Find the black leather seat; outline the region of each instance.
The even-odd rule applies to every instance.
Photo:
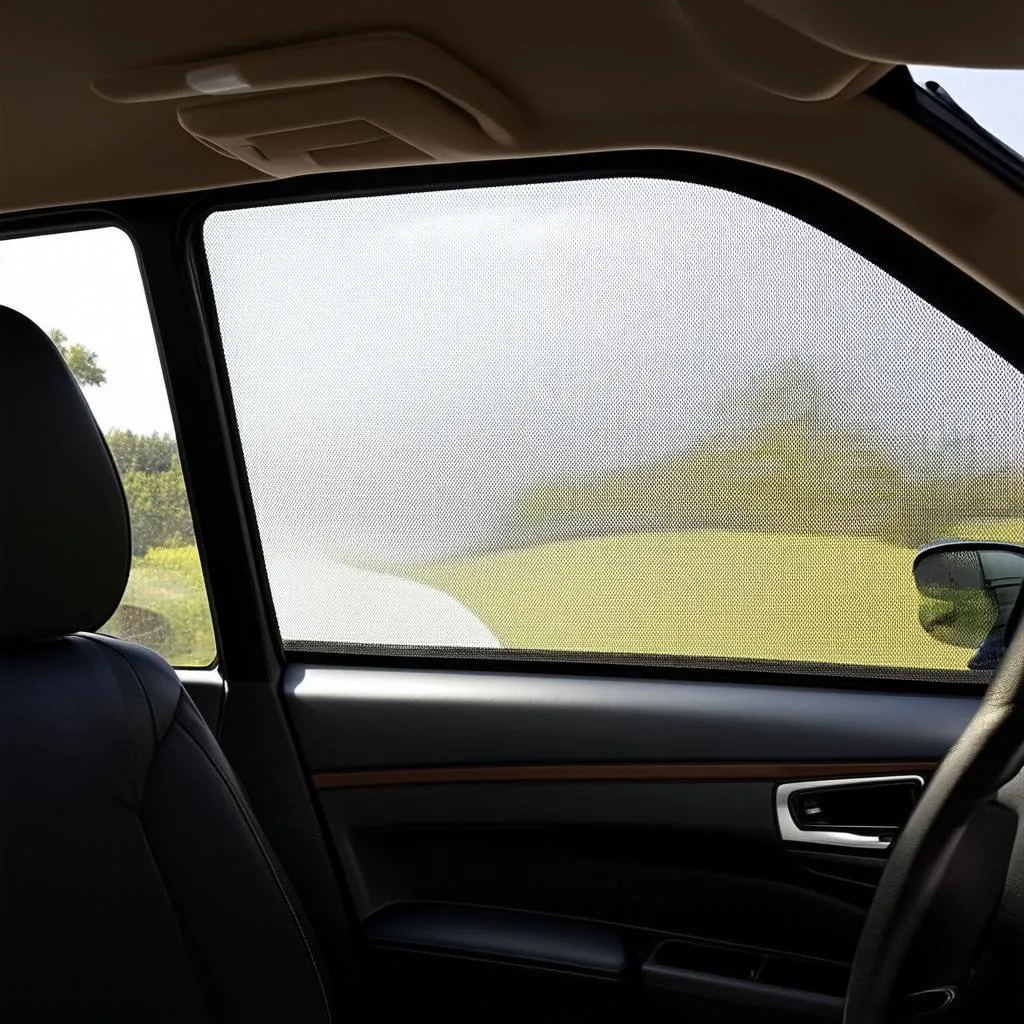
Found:
[[[78,386],[48,338],[25,317],[0,306],[0,975],[0,1020],[11,1021],[191,1022],[234,1021],[329,1022],[328,993],[301,910],[222,753],[170,667],[149,649],[89,633],[105,623],[122,597],[130,564],[129,524],[123,491],[108,450]]]

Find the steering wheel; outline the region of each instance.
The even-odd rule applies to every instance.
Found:
[[[844,1017],[845,1024],[873,1024],[926,1016],[949,1008],[951,1017],[984,996],[986,972],[977,972],[977,983],[967,987],[980,953],[998,942],[995,937],[1009,931],[1018,951],[1024,949],[1024,828],[1024,776],[1018,778],[1024,759],[1024,629],[1017,630],[975,716],[937,769],[893,847],[866,918],[852,966]],[[1001,983],[1012,983],[1013,1006],[1004,993],[995,998],[996,1016],[967,1017],[987,1024],[1024,1019],[1024,959],[1017,959],[1016,969],[1001,973]]]

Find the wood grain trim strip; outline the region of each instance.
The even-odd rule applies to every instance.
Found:
[[[868,762],[792,762],[576,764],[538,764],[365,770],[315,773],[313,779],[315,789],[322,790],[384,786],[403,786],[484,783],[566,782],[784,781],[820,778],[824,779],[907,773],[920,774],[935,771],[936,761],[872,761]]]

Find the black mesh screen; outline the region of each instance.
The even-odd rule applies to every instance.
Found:
[[[239,426],[279,623],[285,642],[305,648],[348,642],[822,662],[883,668],[965,669],[972,653],[922,630],[911,566],[918,547],[941,536],[1024,541],[1024,459],[1020,437],[1021,375],[969,334],[873,265],[816,229],[763,204],[706,186],[646,179],[620,179],[486,188],[288,205],[216,213],[206,223],[205,238]]]

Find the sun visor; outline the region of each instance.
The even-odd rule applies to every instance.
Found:
[[[753,86],[782,97],[808,102],[828,102],[861,93],[897,63],[967,67],[1024,68],[1024,0],[785,0],[676,0],[684,23],[695,44],[716,64]]]
[[[1024,68],[1024,4],[1019,0],[744,0],[749,5],[804,36],[832,50],[869,61],[979,68]]]
[[[107,76],[93,82],[94,92],[115,103],[178,103],[178,119],[184,129],[210,147],[276,177],[315,171],[493,157],[512,151],[520,134],[520,116],[514,104],[490,82],[437,45],[407,33],[381,31],[182,64],[149,67]]]
[[[857,94],[870,86],[891,68],[891,64],[877,62],[839,52],[812,39],[740,0],[677,0],[684,24],[695,45],[714,63],[747,83],[767,92],[790,99],[818,103]]]

